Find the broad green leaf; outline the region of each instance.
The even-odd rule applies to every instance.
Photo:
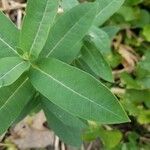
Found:
[[[82,58],[87,64],[94,73],[98,76],[107,81],[112,82],[113,82],[113,80],[112,71],[110,67],[106,61],[103,56],[93,44],[89,42],[86,42],[83,47],[81,51],[82,53]]]
[[[109,17],[111,17],[121,6],[124,2],[124,0],[95,0],[99,3],[99,7],[97,15],[94,21],[94,24],[98,26],[102,25],[105,21],[109,19]]]
[[[104,54],[106,54],[110,53],[111,47],[110,49],[111,43],[111,41],[107,33],[101,29],[95,26],[92,26],[89,31],[88,34],[90,37],[89,37],[90,39],[89,40],[93,42],[98,49],[98,50]]]
[[[58,60],[51,58],[48,59],[43,59],[35,64],[31,69],[30,74],[30,78],[32,83],[36,89],[51,101],[58,106],[72,114],[78,117],[89,120],[97,121],[103,123],[118,123],[130,121],[119,103],[112,93],[102,84],[97,80],[88,74],[78,69],[68,65]]]
[[[0,126],[0,135],[6,131],[12,124],[20,114],[25,105],[27,104],[32,97],[34,92],[34,91],[28,79],[29,78],[22,78],[18,80],[15,83],[10,86],[1,88],[0,91]]]
[[[6,57],[1,59],[0,60],[0,87],[7,86],[11,84],[17,80],[21,75],[24,72],[28,69],[30,65],[29,62],[27,62],[18,57]]]
[[[50,32],[45,46],[41,54],[43,56],[49,57],[52,56],[57,58],[63,61],[68,62],[72,61],[78,53],[78,51],[76,51],[73,49],[72,49],[77,43],[81,41],[81,40],[87,32],[90,27],[91,27],[94,16],[95,18],[97,8],[96,4],[90,4],[86,3],[88,4],[81,4],[71,9],[58,18],[58,19],[54,25],[53,26]]]
[[[50,28],[52,25],[54,21],[55,17],[57,13],[58,5],[58,0],[28,0],[27,8],[26,11],[26,15],[24,19],[21,34],[20,41],[20,45],[19,47],[25,52],[29,53],[30,57],[32,55],[36,57],[38,56],[42,49],[46,41]]]
[[[53,129],[56,134],[58,135],[60,139],[64,141],[65,143],[73,146],[80,146],[82,143],[81,134],[82,132],[80,128],[75,128],[71,126],[68,126],[62,122],[62,120],[56,116],[45,106],[44,109],[43,107],[48,123],[49,127]]]
[[[0,11],[0,58],[4,57],[13,56],[17,56],[19,55],[16,50],[16,47],[18,43],[19,33],[19,31],[11,21]]]
[[[72,8],[79,4],[78,0],[62,0],[61,2],[61,6],[65,12],[66,11],[67,11]]]
[[[58,119],[62,121],[65,125],[74,127],[75,128],[81,128],[81,129],[86,127],[86,126],[80,119],[76,117],[71,114],[70,114],[64,110],[57,106],[53,103],[51,102],[46,98],[43,98],[42,96],[42,104],[50,110],[48,111],[51,111]]]

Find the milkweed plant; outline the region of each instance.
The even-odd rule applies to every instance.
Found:
[[[43,110],[46,116],[48,124],[60,138],[62,140],[66,143],[71,145],[78,146],[82,143],[82,133],[87,126],[89,121],[93,121],[102,124],[117,124],[127,122],[130,120],[129,119],[117,98],[115,97],[102,81],[109,82],[113,82],[112,72],[110,67],[105,59],[105,50],[107,46],[102,46],[108,42],[97,43],[107,35],[100,27],[107,19],[120,8],[124,1],[125,0],[97,0],[94,2],[79,3],[77,0],[76,3],[70,3],[69,7],[64,7],[67,0],[60,2],[57,0],[28,0],[27,4],[26,13],[24,17],[21,29],[19,29],[0,11],[0,136],[12,125],[38,107]],[[59,15],[58,10],[61,6],[64,12]]]

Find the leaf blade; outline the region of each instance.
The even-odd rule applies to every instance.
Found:
[[[17,80],[21,75],[22,73],[28,69],[30,65],[29,63],[24,61],[18,57],[6,57],[1,59],[0,60],[0,87],[7,86],[11,84]]]
[[[86,42],[83,47],[81,51],[82,55],[82,59],[83,59],[86,64],[87,62],[87,64],[96,75],[109,82],[113,82],[113,80],[112,71],[110,67],[106,61],[103,56],[99,51],[92,43]]]
[[[60,138],[62,140],[67,144],[74,146],[79,146],[77,147],[81,146],[82,142],[81,137],[81,129],[76,128],[69,126],[66,125],[58,118],[48,109],[46,108],[48,107],[44,107],[44,112],[46,116],[48,123],[49,127],[51,127],[54,131]]]
[[[0,54],[0,58],[4,57],[13,56],[17,56],[19,55],[16,49],[18,43],[19,37],[19,31],[11,21],[0,11],[0,23],[1,21],[0,30],[0,50],[1,48]]]
[[[111,49],[111,41],[107,33],[101,29],[95,26],[92,26],[89,31],[88,34],[90,37],[89,37],[91,42],[93,42],[97,48],[102,54],[106,54],[110,53]]]
[[[99,10],[96,17],[94,21],[94,25],[99,26],[101,25],[119,9],[124,2],[124,0],[104,0],[106,1],[102,0],[97,0],[97,1],[99,4]]]
[[[28,3],[26,13],[27,11],[27,14],[24,19],[23,25],[20,38],[20,46],[22,50],[29,53],[29,55],[33,55],[33,56],[37,57],[41,51],[46,41],[50,28],[54,21],[55,17],[57,13],[58,5],[58,1],[56,0],[41,0],[43,1],[37,0],[29,0]]]
[[[97,80],[88,74],[82,71],[68,65],[60,61],[55,59],[50,58],[41,61],[37,63],[35,67],[31,69],[30,74],[30,78],[31,82],[35,88],[54,103],[63,109],[76,116],[80,117],[84,119],[96,121],[103,123],[117,123],[129,121],[129,120],[119,103],[109,90]],[[113,105],[113,107],[110,106]],[[81,84],[76,84],[79,83]],[[86,87],[87,89],[84,88]],[[57,88],[57,93],[56,91]],[[99,115],[102,114],[104,115]]]
[[[43,97],[41,98],[42,104],[42,105],[48,108],[50,112],[51,111],[60,121],[61,119],[61,123],[62,121],[65,125],[75,127],[73,128],[78,128],[82,129],[86,127],[86,124],[81,121],[80,119],[75,116],[74,116],[66,111],[62,109],[47,99],[48,98]]]
[[[6,131],[11,125],[19,115],[24,107],[29,101],[33,95],[33,89],[28,79],[29,78],[23,78],[18,80],[12,85],[8,87],[1,88],[0,91],[0,121],[1,119],[0,128],[0,135]],[[25,95],[24,97],[21,95]],[[8,117],[3,117],[6,116]],[[7,91],[9,92],[6,92]]]

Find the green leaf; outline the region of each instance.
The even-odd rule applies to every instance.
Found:
[[[48,111],[51,111],[58,119],[62,121],[65,125],[74,127],[75,128],[81,128],[81,129],[86,127],[86,126],[80,119],[76,117],[71,114],[70,114],[64,110],[57,106],[46,98],[42,97],[42,104],[50,110]]]
[[[46,105],[44,105],[44,109],[43,107],[48,123],[49,127],[53,129],[55,133],[59,136],[59,138],[65,142],[67,144],[74,146],[80,146],[82,143],[81,134],[82,132],[80,128],[75,128],[71,126],[68,126],[62,122],[62,118],[61,120],[48,109]]]
[[[18,41],[19,35],[19,31],[11,21],[0,11],[0,58],[4,57],[15,56],[19,55],[16,50],[16,48]]]
[[[98,4],[99,2],[99,7],[97,15],[95,19],[94,24],[98,26],[102,25],[105,21],[109,19],[109,17],[111,17],[121,6],[124,2],[124,0],[97,0]]]
[[[21,33],[20,42],[20,46],[19,46],[24,52],[28,52],[30,57],[32,55],[34,55],[32,56],[37,57],[41,51],[44,46],[45,43],[48,36],[49,31],[54,21],[55,17],[57,13],[58,5],[58,0],[28,0],[27,8],[26,11],[26,15],[23,22],[23,25]]]
[[[78,53],[78,51],[74,51],[74,49],[72,49],[77,43],[81,41],[81,40],[87,32],[90,27],[91,27],[94,16],[95,18],[97,8],[96,4],[92,4],[86,3],[88,4],[81,4],[75,7],[68,11],[58,18],[58,19],[52,28],[50,32],[45,46],[41,55],[44,56],[50,57],[51,56],[55,57],[61,60],[69,63],[72,62],[72,61]]]
[[[118,123],[130,121],[119,103],[112,93],[102,84],[97,80],[88,74],[78,69],[68,65],[58,60],[51,58],[48,59],[43,59],[33,66],[35,68],[31,68],[30,74],[30,78],[32,83],[36,89],[51,101],[58,106],[72,114],[78,117],[89,120],[97,121],[103,123]]]
[[[113,80],[112,71],[110,67],[106,61],[103,56],[98,50],[92,43],[86,42],[83,47],[81,51],[82,53],[82,58],[87,64],[96,75],[107,81],[112,82],[113,82]]]
[[[24,72],[29,68],[30,64],[27,62],[23,60],[18,57],[6,57],[1,59],[0,60],[0,87],[7,86],[11,84],[17,80],[21,75]]]
[[[102,128],[100,128],[99,134],[101,135],[99,135],[104,145],[107,149],[109,149],[113,148],[118,145],[122,138],[122,135],[120,131],[116,130],[109,131],[105,130]]]
[[[150,24],[145,26],[144,26],[143,30],[143,34],[148,42],[150,42]]]
[[[92,26],[90,29],[90,31],[88,33],[90,37],[90,41],[92,41],[98,49],[98,50],[104,54],[108,54],[110,52],[111,48],[110,49],[111,45],[111,41],[107,33],[101,29],[95,26]]]
[[[98,138],[100,138],[102,142],[105,149],[108,150],[112,149],[114,147],[119,144],[120,140],[121,140],[122,136],[121,132],[118,130],[107,130],[102,127],[98,125],[91,125],[86,131],[85,133],[84,131],[83,138],[87,141],[92,141]]]
[[[79,4],[78,0],[62,0],[61,2],[61,6],[65,12],[66,11],[67,11],[72,8]]]
[[[28,79],[29,78],[22,78],[18,80],[15,83],[10,86],[1,88],[0,91],[0,121],[1,119],[0,126],[0,135],[6,131],[12,124],[19,115],[24,107],[29,101],[32,97],[34,93],[34,91]]]

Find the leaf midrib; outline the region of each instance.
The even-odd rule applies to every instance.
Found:
[[[74,25],[73,23],[73,26],[63,35],[61,39],[59,39],[59,41],[57,43],[47,55],[46,57],[50,57],[49,56],[58,46],[65,38],[71,31],[74,27],[76,27],[77,24],[89,13],[92,9],[92,7],[89,11],[88,10],[86,14],[85,12],[85,16],[84,14],[81,18],[80,17]],[[68,13],[68,12],[67,11],[67,13]]]
[[[63,83],[55,78],[51,75],[44,71],[38,67],[35,67],[37,68],[33,68],[35,69],[42,73],[43,74],[44,74],[49,77],[56,82],[70,91],[71,91],[77,95],[83,98],[84,99],[85,99],[91,102],[91,103],[95,103],[93,104],[97,105],[103,109],[111,113],[117,117],[119,119],[123,119],[121,117],[108,109],[101,105],[95,102],[83,95],[77,92]]]

